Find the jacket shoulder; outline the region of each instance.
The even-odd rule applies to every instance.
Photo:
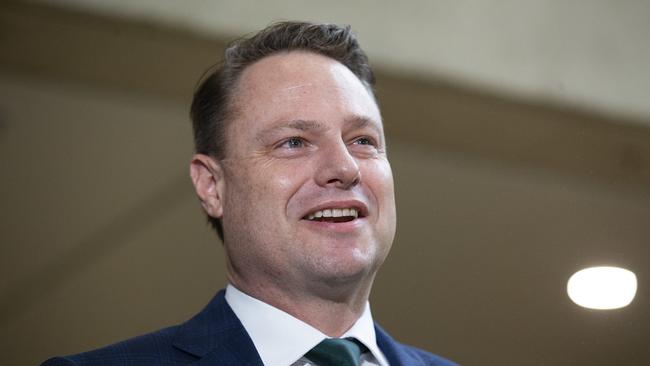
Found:
[[[181,324],[137,337],[95,350],[65,357],[54,358],[45,362],[41,366],[151,366],[155,365],[176,366],[191,364],[204,358],[209,362],[214,362],[214,358],[219,358],[220,364],[226,364],[225,360],[229,360],[229,365],[261,365],[261,361],[250,338],[234,313],[225,300],[225,291],[221,290],[213,298],[205,308],[189,320]]]
[[[76,366],[77,364],[72,360],[68,358],[64,357],[57,357],[49,359],[41,364],[41,366]]]
[[[58,357],[52,358],[44,362],[41,366],[81,366],[90,365],[94,366],[123,365],[155,365],[166,364],[170,365],[185,364],[190,360],[196,359],[194,357],[173,347],[172,342],[179,326],[174,326],[126,340],[104,347],[94,350],[64,357]]]
[[[424,365],[435,366],[457,366],[457,364],[450,361],[444,358],[418,348],[404,344],[398,343],[403,352],[409,354],[412,358],[417,359],[420,363]]]

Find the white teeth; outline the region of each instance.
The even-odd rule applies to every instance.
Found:
[[[334,209],[326,209],[318,211],[308,215],[307,218],[309,220],[314,220],[315,218],[328,217],[345,217],[350,216],[356,218],[358,217],[358,211],[353,208],[344,208],[342,209],[336,208]]]

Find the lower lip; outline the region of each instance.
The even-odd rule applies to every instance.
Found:
[[[306,223],[309,228],[316,230],[328,232],[341,233],[346,233],[353,232],[359,229],[363,224],[365,222],[365,218],[358,218],[351,221],[345,222],[337,222],[339,223],[323,221],[302,220],[302,222]]]

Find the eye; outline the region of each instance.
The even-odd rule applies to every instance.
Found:
[[[374,141],[369,138],[365,137],[361,137],[353,141],[353,144],[362,145],[366,145],[375,146]]]
[[[279,146],[280,147],[291,149],[295,149],[299,148],[304,147],[305,143],[303,139],[298,137],[292,137],[283,141]]]

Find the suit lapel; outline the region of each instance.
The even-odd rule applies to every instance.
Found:
[[[423,365],[422,360],[414,357],[410,354],[404,351],[402,346],[386,333],[379,325],[375,324],[375,329],[377,344],[381,350],[391,366],[402,366]]]
[[[263,366],[262,362],[249,336],[241,323],[225,300],[225,291],[221,290],[200,313],[180,326],[179,330],[174,339],[173,344],[176,348],[200,358],[192,365],[255,366]]]
[[[233,352],[232,350],[216,349],[215,350],[193,363],[192,366],[263,366],[263,364],[255,350],[253,350],[254,353]]]
[[[418,350],[412,347],[406,346],[397,342],[386,333],[382,328],[375,324],[377,344],[386,357],[391,366],[415,366],[419,365],[428,366],[457,366],[456,364],[445,359],[421,350]]]

